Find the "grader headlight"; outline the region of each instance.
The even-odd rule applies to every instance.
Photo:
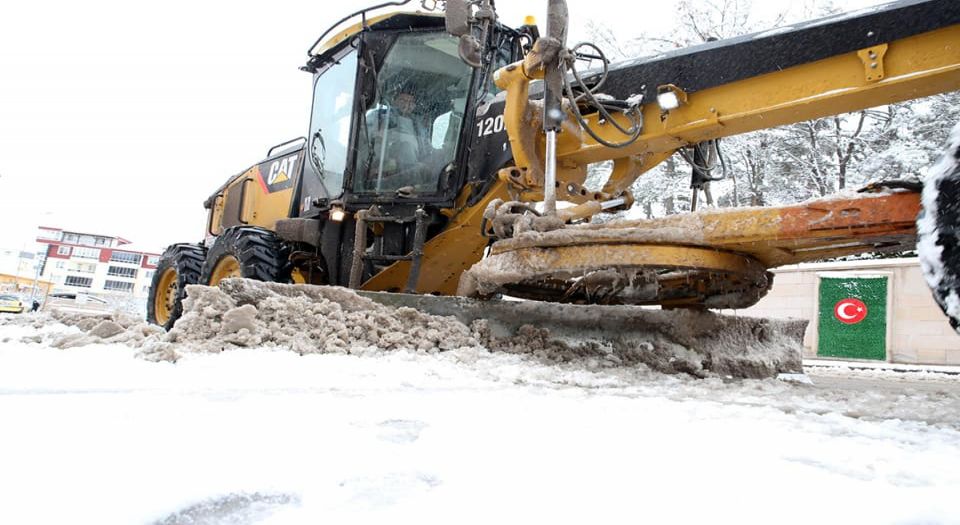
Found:
[[[342,222],[346,217],[346,212],[341,205],[333,204],[329,212],[329,219],[334,222]]]

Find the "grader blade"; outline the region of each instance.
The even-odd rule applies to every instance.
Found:
[[[920,206],[919,193],[909,192],[844,194],[783,207],[711,209],[657,219],[574,225],[546,232],[527,231],[492,244],[489,256],[465,273],[460,283],[459,295],[484,296],[500,293],[521,297],[578,303],[647,304],[717,308],[746,308],[756,303],[770,288],[774,279],[768,269],[784,265],[867,252],[892,252],[913,249],[917,243],[915,222]]]

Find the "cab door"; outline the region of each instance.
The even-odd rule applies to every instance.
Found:
[[[352,131],[357,70],[357,50],[349,45],[330,57],[325,65],[318,70],[314,77],[313,100],[310,124],[303,163],[304,167],[296,206],[297,216],[311,217],[325,210],[329,202],[340,198],[343,193],[344,177],[348,161]]]

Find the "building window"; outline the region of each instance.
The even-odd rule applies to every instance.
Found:
[[[129,282],[106,280],[103,289],[113,291],[132,292],[135,283]]]
[[[60,240],[61,232],[52,230],[45,229],[41,227],[38,236],[39,238],[49,240]]]
[[[76,234],[70,233],[65,233],[63,237],[63,242],[70,243],[78,243],[80,237]]]
[[[114,251],[111,256],[110,261],[115,262],[133,264],[140,264],[141,260],[141,255],[137,253]]]
[[[156,266],[157,265],[159,260],[159,256],[149,256],[147,260],[147,264],[154,266]]]
[[[144,278],[148,280],[151,280],[155,272],[154,270],[147,270],[145,273]]]
[[[73,286],[77,287],[90,288],[92,284],[93,279],[89,277],[67,276],[64,284],[67,286]]]
[[[72,263],[69,269],[75,271],[82,273],[95,273],[96,269],[96,264],[88,263]]]
[[[71,252],[71,247],[69,246],[62,246],[62,245],[58,247],[57,252],[58,255],[69,256]]]
[[[66,264],[66,261],[61,261],[56,261],[55,267],[59,269],[65,268]]]
[[[73,252],[73,256],[77,258],[98,259],[100,255],[100,250],[95,248],[74,247]]]
[[[109,266],[107,274],[110,276],[113,276],[129,278],[136,278],[138,271],[134,268],[121,267],[115,266]]]
[[[105,237],[101,237],[97,236],[99,237],[95,237],[94,244],[96,246],[106,246],[108,245],[108,241],[109,239]]]

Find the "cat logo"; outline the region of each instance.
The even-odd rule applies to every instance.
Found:
[[[289,177],[285,169],[279,166],[279,162],[274,162],[271,166],[270,173],[268,177],[268,185],[271,185],[287,181]]]
[[[264,163],[258,166],[259,182],[265,193],[271,193],[290,188],[297,169],[299,165],[300,153],[298,153],[279,159]]]

